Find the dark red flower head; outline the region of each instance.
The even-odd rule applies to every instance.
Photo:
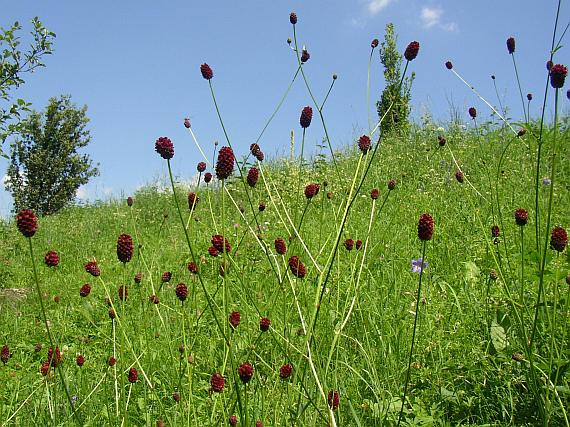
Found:
[[[179,283],[176,287],[175,289],[176,295],[177,296],[179,300],[183,302],[187,298],[188,292],[187,285],[183,283]]]
[[[565,229],[561,227],[553,227],[551,234],[550,245],[551,249],[555,250],[558,252],[563,252],[568,242],[568,237],[567,233]]]
[[[377,200],[379,196],[379,189],[375,188],[373,188],[370,193],[370,196],[372,200]]]
[[[213,72],[210,66],[206,63],[205,63],[200,66],[200,70],[202,75],[204,79],[209,80],[213,78]]]
[[[197,205],[200,199],[197,194],[193,192],[189,192],[188,195],[188,205],[190,210],[192,211]]]
[[[50,367],[50,365],[48,362],[44,362],[41,364],[40,371],[41,373],[44,377],[48,375]]]
[[[302,49],[301,60],[302,64],[303,63],[307,62],[310,58],[310,54],[309,53],[306,49]]]
[[[219,392],[223,391],[225,383],[225,379],[224,378],[221,374],[216,372],[211,376],[210,383],[211,387],[214,392]]]
[[[327,397],[329,407],[334,411],[338,409],[340,402],[340,396],[338,391],[336,390],[330,390],[328,394],[328,399]]]
[[[206,163],[204,162],[199,162],[197,165],[197,171],[201,173],[205,171],[206,167]]]
[[[197,274],[198,270],[196,263],[194,261],[190,261],[187,265],[188,270],[192,273],[195,274]]]
[[[260,420],[256,420],[255,427],[264,427],[264,425],[262,421]]]
[[[259,178],[259,171],[257,168],[253,167],[249,169],[247,177],[247,182],[251,187],[255,187]]]
[[[116,364],[117,360],[115,357],[111,356],[110,356],[107,361],[108,366],[112,367],[113,366]]]
[[[10,356],[10,351],[8,346],[6,345],[4,345],[0,351],[0,359],[4,365],[5,364],[8,363]]]
[[[32,237],[36,232],[38,227],[37,222],[37,218],[34,213],[32,209],[24,209],[19,211],[16,217],[16,221],[18,229],[25,237]]]
[[[500,236],[500,229],[498,225],[493,225],[491,228],[491,234],[493,238],[496,238]]]
[[[168,271],[167,271],[163,273],[161,277],[161,281],[164,283],[166,283],[170,281],[172,277],[172,273]]]
[[[238,369],[238,374],[241,380],[244,384],[246,384],[250,381],[252,377],[254,372],[254,368],[251,364],[246,362],[246,363],[241,364],[239,368]]]
[[[260,202],[258,206],[259,211],[262,212],[265,210],[266,206],[264,202]]]
[[[96,262],[92,261],[91,262],[87,262],[84,267],[86,272],[87,272],[93,276],[96,277],[100,276],[100,270]]]
[[[130,207],[132,207],[134,203],[134,201],[133,197],[129,196],[128,198],[127,196],[127,205]]]
[[[237,416],[235,415],[231,415],[228,420],[229,425],[232,426],[236,426],[238,422]]]
[[[169,138],[165,137],[159,137],[155,143],[155,150],[162,158],[167,160],[172,158],[174,154],[174,149],[173,144]]]
[[[445,137],[444,137],[440,135],[438,137],[438,143],[440,147],[441,147],[445,146],[446,142],[446,141]]]
[[[47,252],[44,258],[44,260],[45,264],[49,267],[56,267],[59,263],[60,259],[58,253],[55,251],[50,251],[48,252]]]
[[[134,281],[136,284],[140,284],[142,280],[142,274],[143,273],[139,272],[137,273],[136,273],[134,277]]]
[[[280,238],[277,238],[274,243],[275,245],[275,249],[278,254],[283,255],[287,252],[287,248],[284,239]]]
[[[425,213],[420,216],[418,224],[418,238],[423,241],[427,241],[432,239],[434,226],[434,220],[429,214]]]
[[[570,89],[568,89],[566,93],[568,99],[570,100]]]
[[[231,312],[228,318],[229,322],[232,327],[232,328],[236,329],[239,325],[241,321],[241,315],[239,311],[234,311],[232,312]]]
[[[116,318],[116,314],[114,310],[111,308],[110,310],[109,308],[108,314],[109,318],[113,320],[114,319]]]
[[[229,146],[225,146],[220,148],[218,155],[217,162],[215,169],[217,178],[221,180],[226,179],[233,173],[235,158],[233,151]]]
[[[271,320],[269,318],[265,317],[264,317],[260,319],[260,325],[259,323],[260,331],[264,332],[268,331],[271,324]]]
[[[132,384],[137,382],[138,380],[138,373],[136,369],[137,368],[131,367],[128,372],[128,381]]]
[[[300,120],[300,124],[302,128],[307,128],[310,126],[312,118],[313,112],[311,107],[309,106],[305,106],[307,107],[304,107],[301,113]]]
[[[557,64],[552,66],[550,70],[550,81],[552,87],[558,89],[564,87],[565,79],[568,73],[567,67],[561,64]]]
[[[295,12],[291,12],[290,15],[290,23],[294,25],[297,23],[297,16]]]
[[[80,288],[80,292],[79,292],[81,297],[86,297],[90,294],[91,290],[91,288],[90,284],[87,283],[81,286],[83,287]]]
[[[61,362],[61,353],[58,347],[55,348],[55,352],[51,346],[48,350],[48,363],[53,367],[57,367]]]
[[[548,71],[550,71],[554,64],[553,63],[551,60],[548,60],[546,63],[546,67]]]
[[[410,42],[406,49],[404,53],[404,56],[407,61],[411,61],[417,57],[419,50],[420,46],[419,42],[415,41],[411,41],[413,42]]]
[[[158,296],[154,294],[153,294],[149,297],[149,301],[154,304],[158,305],[160,302],[160,300]]]
[[[358,146],[361,152],[366,153],[370,150],[371,146],[371,142],[370,138],[366,135],[363,135],[359,138],[358,142]]]
[[[306,268],[305,266],[300,260],[297,256],[293,256],[289,258],[288,263],[290,269],[293,275],[299,278],[304,278],[306,274]]]
[[[523,226],[527,224],[528,220],[528,212],[524,209],[520,208],[515,211],[514,215],[516,223],[519,226]]]
[[[292,375],[292,371],[293,369],[291,365],[289,364],[285,364],[283,365],[282,365],[279,372],[280,378],[284,380],[288,378]]]
[[[211,180],[212,178],[212,174],[210,172],[206,172],[204,176],[204,181],[207,185]]]
[[[524,136],[526,134],[526,130],[525,128],[521,128],[517,133],[517,136],[520,137]]]
[[[131,236],[127,234],[122,234],[118,237],[117,244],[117,256],[120,262],[126,263],[130,261],[133,255],[133,241]]]
[[[371,43],[371,46],[374,50],[379,44],[379,40],[375,38],[376,39],[373,39]]]
[[[208,249],[208,253],[213,257],[215,257],[219,256],[219,252],[214,246],[210,246]]]
[[[179,392],[175,391],[172,395],[173,400],[178,403],[179,401],[180,403],[181,397],[181,396]]]
[[[76,362],[77,366],[82,367],[84,365],[85,361],[85,357],[82,355],[78,355],[76,358]]]
[[[184,120],[184,124],[185,128],[189,129],[191,126],[191,124],[189,118],[185,118]]]
[[[355,246],[356,250],[360,250],[363,244],[363,241],[359,239],[355,242]]]
[[[304,193],[307,199],[311,199],[318,194],[320,187],[320,185],[315,183],[310,183],[312,184],[308,184],[305,188]]]
[[[474,107],[470,107],[468,110],[468,112],[471,118],[474,119],[475,119],[477,115],[477,111]]]
[[[527,100],[530,101],[534,98],[533,97],[532,93],[528,93],[527,96]]]
[[[346,239],[344,243],[345,248],[350,251],[353,249],[354,245],[354,240],[352,239]]]
[[[389,179],[387,186],[390,191],[394,190],[397,184],[397,181],[395,179],[391,179],[390,181]]]
[[[515,51],[515,41],[514,37],[509,37],[506,42],[507,47],[508,51],[509,54],[513,54]]]
[[[464,175],[462,171],[461,170],[457,170],[455,173],[456,180],[460,183],[463,183],[464,181]]]
[[[229,242],[228,239],[220,235],[213,235],[211,241],[212,245],[221,253],[225,250],[226,253],[229,253],[231,251],[231,247]]]
[[[446,61],[445,65],[448,70],[451,70],[453,67],[453,65],[451,61]]]
[[[124,285],[121,285],[118,290],[118,295],[120,300],[122,301],[126,301],[128,297],[128,287]]]

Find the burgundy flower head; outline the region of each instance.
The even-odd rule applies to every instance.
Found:
[[[372,200],[377,200],[379,196],[379,189],[375,188],[373,188],[370,193],[370,196]]]
[[[183,283],[179,283],[176,287],[175,289],[176,295],[179,300],[183,302],[187,298],[188,292],[187,285]]]
[[[423,241],[427,241],[432,239],[434,226],[434,220],[429,214],[425,213],[420,216],[418,224],[418,238]]]
[[[126,301],[128,297],[128,287],[124,285],[121,285],[118,290],[118,295],[120,300],[122,301]]]
[[[371,46],[374,50],[379,44],[379,40],[375,38],[376,39],[373,39],[371,43]]]
[[[131,367],[128,372],[127,378],[128,376],[128,381],[132,384],[137,382],[138,380],[138,373],[136,369],[137,368]]]
[[[172,158],[174,154],[174,149],[172,141],[166,137],[159,137],[155,143],[155,150],[162,158],[167,160]]]
[[[132,207],[134,203],[134,201],[133,197],[129,196],[128,198],[127,196],[127,203],[128,207]]]
[[[292,375],[292,371],[293,369],[291,365],[289,364],[285,364],[283,365],[282,365],[279,372],[280,378],[284,380],[288,378]]]
[[[160,303],[160,300],[158,296],[154,294],[153,294],[149,297],[149,301],[154,304],[157,305]]]
[[[557,64],[552,66],[550,70],[550,78],[551,86],[556,89],[563,88],[565,81],[565,79],[568,73],[567,67],[561,64]]]
[[[219,252],[214,246],[210,246],[208,249],[208,254],[209,252],[210,256],[215,257],[219,256]]]
[[[320,185],[315,183],[310,183],[312,184],[308,184],[305,188],[304,193],[307,199],[311,199],[318,194],[320,187]]]
[[[80,288],[80,292],[79,292],[81,297],[86,297],[90,294],[91,290],[91,285],[87,283],[81,286],[83,287]]]
[[[213,72],[210,66],[206,63],[205,63],[200,66],[200,70],[202,75],[204,79],[209,80],[213,78]]]
[[[197,194],[193,192],[189,192],[188,195],[188,205],[190,210],[192,211],[197,205],[200,199]]]
[[[446,141],[445,137],[444,137],[440,135],[438,137],[438,143],[440,147],[441,147],[445,146],[446,142]]]
[[[38,227],[37,222],[37,218],[34,213],[31,209],[24,209],[19,211],[16,217],[16,221],[18,229],[25,237],[32,237],[36,232]]]
[[[455,177],[456,179],[459,183],[463,183],[464,181],[464,175],[462,171],[461,170],[457,170],[455,173]]]
[[[205,171],[206,167],[206,163],[204,162],[199,162],[197,165],[197,171],[201,173]]]
[[[91,262],[87,262],[84,267],[86,272],[87,272],[93,276],[96,277],[100,276],[100,270],[96,262],[92,261]]]
[[[116,314],[114,310],[113,309],[109,309],[108,314],[109,318],[113,320],[114,319],[116,318]]]
[[[40,371],[41,373],[44,377],[48,375],[50,367],[50,365],[48,362],[44,362],[41,364]]]
[[[211,180],[212,178],[212,174],[210,172],[206,172],[204,176],[204,181],[207,185]]]
[[[260,202],[258,206],[258,210],[261,212],[263,212],[265,210],[266,206],[264,202]]]
[[[397,184],[397,181],[395,179],[391,179],[390,181],[389,179],[387,186],[390,191],[394,190]]]
[[[81,355],[78,355],[76,358],[76,362],[77,366],[82,367],[84,365],[85,361],[85,357]]]
[[[284,239],[280,238],[277,238],[274,243],[276,252],[281,255],[284,255],[287,251],[286,243],[285,243]]]
[[[290,15],[289,20],[290,18],[290,23],[294,25],[297,23],[297,16],[295,12],[291,12]]]
[[[225,384],[225,380],[223,376],[219,373],[215,372],[211,377],[210,382],[211,387],[214,392],[222,392]]]
[[[254,372],[254,368],[251,364],[246,362],[246,363],[241,364],[239,368],[238,369],[238,374],[241,380],[244,384],[246,384],[250,381],[252,377]]]
[[[346,239],[344,243],[345,248],[349,251],[351,251],[353,248],[355,243],[353,239]]]
[[[338,409],[340,402],[340,396],[338,391],[336,390],[330,390],[328,394],[328,398],[327,399],[329,407],[334,411]]]
[[[127,234],[122,234],[118,237],[117,244],[117,256],[120,262],[126,263],[130,261],[133,255],[133,241],[131,236]]]
[[[300,261],[299,257],[295,256],[293,256],[289,258],[288,263],[290,269],[293,275],[299,278],[304,278],[306,274],[306,268],[304,264]]]
[[[520,208],[515,211],[514,215],[516,223],[519,226],[523,226],[527,224],[528,220],[528,212],[524,209]]]
[[[417,57],[419,50],[420,46],[419,42],[415,41],[411,41],[413,42],[410,42],[406,49],[404,53],[404,56],[407,61],[411,61]]]
[[[513,54],[515,51],[515,41],[514,37],[509,37],[506,42],[507,47],[508,51],[509,54]]]
[[[355,242],[355,246],[356,250],[360,250],[363,244],[363,241],[359,239]]]
[[[253,167],[249,169],[247,177],[247,183],[248,183],[250,187],[255,187],[259,178],[259,171],[257,168]]]
[[[6,345],[4,345],[0,351],[0,362],[1,360],[3,364],[9,363],[8,362],[10,358],[10,351],[8,346]]]
[[[184,120],[184,124],[185,128],[189,129],[191,126],[191,124],[189,118],[185,118]]]
[[[61,362],[61,358],[62,358],[60,350],[57,346],[54,350],[51,346],[48,350],[48,363],[53,367],[57,367]]]
[[[493,238],[496,238],[500,236],[500,229],[498,225],[493,225],[491,228],[491,234]]]
[[[136,273],[134,277],[134,281],[136,284],[140,284],[142,280],[142,274],[143,273],[139,272],[137,273]]]
[[[229,322],[233,329],[236,329],[239,325],[241,321],[241,315],[239,311],[235,311],[231,312],[228,318]]]
[[[363,135],[359,138],[358,142],[358,146],[361,152],[366,153],[370,150],[371,146],[371,142],[370,138],[366,135]]]
[[[301,60],[302,63],[306,63],[310,58],[310,54],[309,53],[306,49],[302,49]]]
[[[528,101],[530,101],[534,98],[533,97],[532,93],[528,93],[527,96],[526,95]]]
[[[229,425],[232,426],[236,426],[238,422],[237,416],[235,415],[231,415],[228,420]]]
[[[446,61],[445,65],[448,70],[451,70],[453,67],[453,65],[451,61]]]
[[[300,119],[300,123],[301,127],[305,129],[309,127],[311,123],[313,112],[311,107],[309,106],[305,106],[307,107],[304,107],[301,113]]]
[[[113,366],[116,364],[117,360],[115,357],[111,356],[110,356],[107,361],[108,366],[112,367]]]
[[[218,155],[217,162],[215,169],[217,178],[221,180],[226,179],[233,173],[235,158],[233,151],[229,146],[225,146],[220,148]]]
[[[55,251],[51,251],[47,252],[44,258],[44,261],[47,267],[56,267],[59,263],[60,259],[58,253]]]
[[[167,271],[163,273],[161,277],[161,281],[164,283],[166,283],[170,281],[172,277],[172,273],[168,271]]]
[[[555,250],[558,252],[563,252],[568,242],[568,236],[566,230],[563,228],[558,226],[553,228],[551,234],[550,245],[551,249]]]
[[[468,110],[468,112],[471,118],[474,119],[475,119],[477,115],[477,111],[474,107],[470,107]]]
[[[271,324],[271,320],[269,318],[265,317],[264,317],[260,319],[260,325],[259,323],[260,331],[264,332],[268,331]]]
[[[554,64],[551,60],[548,60],[546,63],[546,67],[548,71],[550,71]]]
[[[212,245],[221,253],[225,250],[226,253],[230,253],[231,249],[230,243],[229,242],[227,238],[225,238],[221,235],[213,235],[211,241]]]

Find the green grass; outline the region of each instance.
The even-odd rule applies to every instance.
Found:
[[[236,413],[242,426],[262,419],[265,425],[326,425],[332,418],[321,391],[339,390],[341,406],[334,413],[336,425],[395,425],[400,409],[414,319],[418,274],[411,272],[411,260],[422,256],[416,228],[419,215],[428,211],[435,219],[434,238],[427,245],[418,327],[404,417],[409,425],[533,425],[548,417],[550,425],[566,425],[569,394],[568,353],[568,249],[561,254],[548,250],[544,294],[533,351],[534,381],[523,336],[530,335],[538,285],[538,259],[534,231],[534,172],[537,143],[529,133],[520,139],[489,124],[471,132],[449,125],[446,146],[439,148],[435,128],[416,129],[410,136],[384,139],[364,183],[349,212],[310,339],[310,324],[320,292],[318,270],[326,271],[358,162],[365,161],[354,146],[337,153],[339,180],[331,163],[311,159],[300,172],[297,163],[281,160],[260,164],[264,176],[252,190],[235,177],[228,182],[222,210],[220,191],[199,185],[200,201],[191,219],[185,198],[188,189],[177,189],[192,247],[199,261],[201,282],[185,268],[191,257],[171,194],[148,188],[138,192],[130,209],[124,200],[66,209],[59,214],[41,219],[33,243],[51,333],[64,354],[62,368],[71,395],[75,395],[78,421],[87,425],[154,425],[158,418],[170,425],[225,425],[229,416]],[[20,301],[0,300],[1,344],[8,344],[13,356],[0,370],[0,420],[7,425],[59,425],[73,422],[60,378],[52,372],[45,378],[38,371],[49,346],[35,292]],[[27,243],[11,221],[0,227],[0,282],[3,288],[35,289]],[[560,161],[555,184],[552,224],[568,228],[570,173],[568,162]],[[211,258],[207,252],[213,234],[226,234],[232,246],[226,277],[219,276],[220,258]],[[136,254],[125,266],[116,258],[116,239],[121,232],[133,235]],[[308,204],[298,238],[288,240],[294,234],[287,215],[298,225],[306,204],[302,188],[311,181],[321,183],[320,193]],[[529,223],[524,229],[524,253],[521,257],[520,233],[512,214],[520,206],[529,210]],[[286,259],[297,254],[307,267],[307,277],[298,280],[287,270]],[[255,368],[253,379],[244,387],[237,375],[237,367],[248,360]],[[214,372],[223,372],[226,382],[222,393],[211,393],[209,380]],[[58,251],[62,261],[56,269],[43,266],[43,256],[49,249]],[[541,228],[545,223],[549,187],[540,185]],[[96,259],[103,273],[96,280],[84,271],[84,263]],[[283,236],[289,246],[285,258],[274,253],[273,240]],[[183,305],[175,296],[174,285],[185,282],[190,293]],[[347,237],[366,242],[360,250],[347,251],[342,244]],[[228,324],[228,314],[240,310],[242,322],[233,332]],[[293,364],[293,376],[284,382],[278,375],[283,363]],[[490,234],[492,224],[501,226],[500,244],[494,246]],[[128,285],[129,297],[123,305],[116,294],[119,285]],[[133,365],[139,371],[138,383],[129,385],[126,374]],[[258,320],[266,315],[272,322],[269,332],[260,333]],[[119,321],[108,317],[107,291],[112,298]],[[544,159],[548,159],[552,147],[552,131],[545,137]],[[523,300],[519,300],[521,259],[525,262]],[[466,175],[463,185],[455,180],[456,161]],[[78,288],[91,282],[92,294],[81,299]],[[569,144],[563,143],[558,158],[570,159]],[[381,191],[374,205],[368,192],[376,186]],[[172,271],[172,281],[161,285],[162,272]],[[80,368],[74,362],[77,354],[85,355],[86,364]],[[568,142],[568,130],[564,127],[556,138]],[[501,272],[498,281],[488,279],[491,269]],[[399,181],[394,191],[387,191],[387,180]],[[515,351],[525,355],[521,363],[510,358]],[[116,353],[116,367],[107,367],[107,359]],[[259,200],[268,205],[264,213],[256,211]],[[159,306],[148,301],[151,294],[160,296]],[[141,271],[143,280],[136,285],[132,278]],[[548,161],[539,176],[549,176]],[[180,402],[173,401],[173,392],[180,392]]]

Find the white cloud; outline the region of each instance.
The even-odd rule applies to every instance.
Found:
[[[378,13],[390,4],[394,0],[368,0],[368,9],[370,13],[374,15]]]
[[[426,6],[422,8],[421,13],[421,19],[423,23],[426,28],[430,28],[440,23],[441,17],[443,13],[443,10],[439,8],[431,8]]]
[[[83,185],[76,190],[76,196],[78,199],[85,200],[87,197],[87,190]]]
[[[447,32],[453,32],[457,31],[458,27],[456,23],[452,22],[442,23],[441,20],[442,16],[444,13],[443,9],[436,7],[430,7],[424,6],[421,10],[420,17],[424,28],[429,29],[435,27],[439,28]]]

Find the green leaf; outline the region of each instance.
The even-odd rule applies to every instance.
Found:
[[[493,321],[491,325],[490,330],[491,338],[493,346],[497,352],[502,352],[506,348],[507,344],[507,339],[506,334],[504,328],[495,321]]]

